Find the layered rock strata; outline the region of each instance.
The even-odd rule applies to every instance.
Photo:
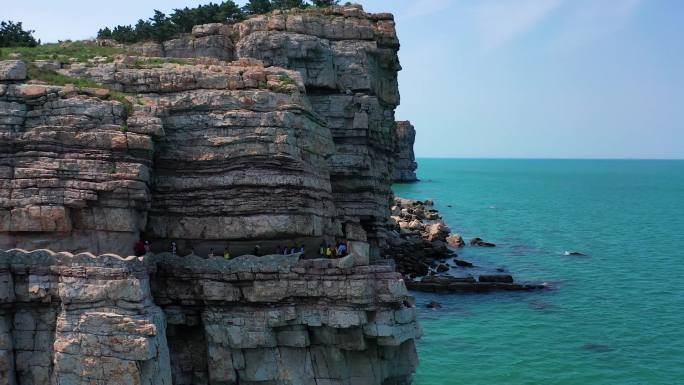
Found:
[[[395,159],[393,175],[393,181],[400,183],[408,183],[417,181],[416,171],[418,166],[416,162],[413,147],[414,147],[416,132],[414,126],[408,121],[396,121],[396,134],[397,138],[398,152]]]
[[[122,250],[122,245],[131,245],[144,229],[146,214],[150,204],[150,175],[153,159],[153,136],[159,133],[159,125],[150,120],[140,122],[126,130],[128,114],[123,103],[109,99],[109,90],[101,89],[66,87],[24,83],[26,76],[25,63],[19,62],[24,69],[22,75],[11,78],[0,76],[0,249],[23,247],[28,249],[47,248],[58,250],[107,252],[114,251],[129,253],[130,246]]]
[[[394,111],[399,102],[397,79],[399,46],[391,14],[366,14],[359,7],[334,7],[322,10],[280,12],[254,17],[238,24],[197,26],[191,34],[160,45],[148,43],[131,48],[152,58],[122,55],[83,63],[0,61],[0,250],[22,247],[0,253],[0,383],[17,384],[408,384],[417,363],[414,341],[421,335],[410,295],[391,261],[368,262],[386,242],[393,164],[397,146]],[[336,260],[302,260],[300,256],[243,256],[231,261],[197,258],[230,245],[232,255],[246,254],[258,244],[266,254],[281,246],[304,245],[310,258],[321,244],[341,239],[348,239],[352,256]],[[93,87],[60,86],[28,79],[27,65],[76,79]],[[153,252],[168,250],[174,241],[182,258],[167,253],[126,259],[104,253],[128,255],[139,238],[150,240]],[[88,254],[51,253],[43,248]]]
[[[39,250],[29,253],[22,250],[0,251],[0,367],[0,383],[29,385],[66,384],[114,384],[119,385],[142,384],[158,385],[171,384],[171,370],[166,339],[166,324],[164,314],[151,298],[149,269],[146,264],[134,258],[124,259],[117,256],[103,255],[96,258],[91,254],[76,255]]]
[[[99,65],[63,64],[58,71],[66,75],[93,80],[109,88],[136,95],[123,103],[110,98],[108,89],[84,89],[10,82],[0,99],[2,120],[2,208],[0,212],[0,246],[9,247],[44,248],[59,250],[128,253],[142,233],[159,250],[167,249],[171,241],[177,241],[181,251],[195,248],[204,253],[211,247],[222,248],[231,241],[234,253],[249,251],[257,243],[274,248],[283,240],[314,247],[342,232],[335,216],[327,159],[335,148],[331,136],[306,99],[299,73],[274,67],[264,68],[259,62],[244,60],[233,63],[147,65],[136,58],[124,57],[112,63]]]
[[[357,230],[362,228],[376,255],[385,242],[385,226],[391,194],[391,185],[396,146],[394,111],[400,100],[396,73],[401,69],[397,54],[399,46],[392,14],[367,14],[357,6],[304,10],[275,11],[267,15],[255,16],[234,25],[209,24],[195,27],[192,33],[163,43],[146,43],[132,48],[141,54],[182,58],[203,56],[221,59],[255,58],[261,60],[268,66],[278,66],[298,71],[301,75],[314,111],[322,117],[334,140],[335,150],[328,159],[330,167],[330,180],[337,218],[346,236],[365,236]]]
[[[74,77],[86,78],[131,95],[132,105],[118,103],[103,90],[41,89],[16,83],[26,76],[5,76],[2,88],[9,88],[0,99],[3,104],[3,161],[2,183],[9,184],[0,210],[0,244],[4,247],[48,247],[58,250],[130,253],[130,245],[142,232],[158,250],[168,249],[171,240],[179,241],[182,248],[223,248],[228,241],[243,252],[258,244],[271,249],[286,241],[314,249],[320,241],[331,242],[337,237],[369,242],[374,257],[386,243],[386,227],[397,144],[394,111],[399,102],[397,81],[399,45],[392,15],[364,13],[358,6],[279,12],[256,16],[235,25],[198,25],[191,34],[163,43],[147,43],[129,48],[142,54],[186,58],[169,65],[133,57],[109,63],[67,64],[41,61],[38,65]],[[34,200],[21,198],[29,187],[37,196]],[[104,134],[90,140],[81,129]],[[47,135],[52,138],[37,151],[33,150]],[[41,170],[28,176],[22,170]]]
[[[220,258],[204,259],[193,256],[182,258],[167,254],[125,259],[111,255],[105,255],[54,253],[44,250],[30,252],[11,250],[0,253],[0,381],[9,384],[225,384],[408,384],[417,363],[414,342],[420,335],[414,307],[399,274],[389,265],[367,265],[352,256],[337,260],[300,260],[299,255],[258,257],[244,256],[228,262]]]

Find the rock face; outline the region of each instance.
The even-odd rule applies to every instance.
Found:
[[[139,53],[156,56],[183,57],[203,56],[226,60],[245,58],[258,58],[267,66],[277,66],[298,71],[301,75],[311,106],[333,138],[335,149],[328,157],[331,190],[341,234],[348,236],[347,228],[362,229],[371,245],[371,252],[376,256],[385,242],[385,226],[391,194],[391,183],[397,142],[394,115],[394,111],[400,101],[398,88],[397,73],[400,69],[397,53],[399,48],[393,16],[389,14],[370,14],[355,6],[320,9],[277,11],[267,15],[255,16],[229,27],[213,24],[195,27],[191,34],[150,47],[136,48]]]
[[[417,181],[416,173],[417,165],[414,154],[413,148],[416,134],[414,126],[408,121],[396,121],[396,131],[398,147],[399,150],[395,159],[393,178],[393,182],[405,183]]]
[[[229,261],[217,258],[207,260],[196,257],[179,258],[170,254],[149,255],[142,259],[105,255],[54,253],[44,250],[30,252],[11,250],[0,253],[0,336],[0,380],[9,384],[177,384],[314,384],[322,383],[408,384],[417,363],[414,341],[422,333],[415,319],[416,313],[400,275],[389,265],[356,265],[352,256],[336,260],[300,260],[298,255],[257,257],[245,256]]]
[[[283,238],[314,247],[338,233],[326,159],[334,149],[330,132],[325,129],[302,94],[304,90],[299,73],[246,61],[229,64],[186,65],[170,64],[156,68],[127,65],[125,61],[96,66],[63,65],[61,73],[97,81],[111,88],[140,95],[131,106],[110,99],[106,89],[87,90],[64,87],[9,83],[0,100],[2,119],[2,208],[0,212],[0,245],[5,247],[48,248],[58,250],[127,253],[142,233],[160,251],[176,239],[181,251],[195,247],[193,243],[202,242],[197,252],[234,241],[234,252],[250,248],[257,242],[274,243]]]
[[[130,245],[144,228],[146,212],[150,202],[150,174],[153,157],[153,143],[154,125],[142,124],[126,133],[126,111],[122,103],[97,97],[98,90],[88,89],[78,91],[74,88],[4,82],[0,98],[0,249],[23,247],[28,249],[49,248],[56,250],[83,251],[130,252]]]
[[[11,81],[22,80],[26,79],[27,75],[27,69],[26,65],[23,61],[17,60],[8,60],[0,62],[0,81]]]
[[[285,240],[314,250],[321,241],[332,243],[336,237],[369,242],[374,257],[386,243],[392,176],[398,140],[394,111],[399,102],[397,77],[399,44],[391,14],[369,14],[354,6],[279,12],[254,17],[234,25],[209,24],[195,27],[192,33],[164,43],[145,43],[129,48],[143,55],[187,58],[188,64],[165,64],[128,57],[111,63],[67,64],[49,62],[49,67],[69,76],[86,78],[133,96],[131,106],[116,100],[104,90],[78,90],[20,84],[11,76],[3,77],[1,132],[0,182],[5,186],[0,203],[0,247],[49,248],[57,250],[130,253],[132,244],[141,234],[152,241],[154,251],[169,250],[171,240],[178,242],[180,250],[222,248],[228,243],[242,253],[257,245],[272,249]],[[3,67],[14,74],[16,62],[6,62]]]
[[[18,250],[0,251],[0,337],[0,380],[4,384],[29,384],[33,385],[106,383],[111,384],[171,384],[171,370],[167,345],[164,312],[151,301],[149,271],[145,264],[137,260],[105,255],[96,258],[90,254],[73,255],[65,253],[57,254],[44,250],[29,253]]]
[[[415,340],[421,335],[410,295],[391,261],[373,261],[386,242],[393,166],[397,144],[394,111],[399,102],[397,79],[399,46],[391,14],[365,14],[358,6],[273,13],[232,25],[197,25],[191,34],[161,44],[145,43],[129,48],[144,56],[125,55],[84,63],[2,61],[0,70],[0,384],[251,384],[345,384],[408,385],[417,364]],[[300,255],[201,259],[212,249],[218,254],[229,244],[232,255],[244,255],[258,245],[264,253],[274,252],[277,246],[304,246],[310,258],[321,244],[341,239],[348,239],[351,256],[335,260],[300,259]],[[27,79],[27,65],[68,76],[93,82],[97,87],[56,86]],[[123,258],[140,238],[150,241],[152,251],[143,258]],[[174,241],[182,258],[167,253]]]

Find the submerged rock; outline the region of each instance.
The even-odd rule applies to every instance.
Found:
[[[461,267],[471,267],[475,266],[471,263],[463,260],[454,259],[453,261],[456,266]]]
[[[496,282],[509,283],[513,283],[514,281],[512,276],[510,275],[480,275],[478,278],[479,282]]]
[[[496,244],[489,242],[485,241],[481,238],[477,237],[470,240],[470,242],[469,242],[471,246],[486,247],[494,247],[497,245]]]
[[[443,276],[435,276],[425,277],[420,280],[406,281],[407,288],[411,290],[442,293],[455,292],[487,292],[499,290],[510,291],[525,291],[549,288],[546,284],[528,283],[516,283],[506,277],[499,277],[493,278],[485,276],[484,280],[471,277],[460,278],[441,275]]]

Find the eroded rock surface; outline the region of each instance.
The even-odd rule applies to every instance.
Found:
[[[0,383],[15,384],[408,384],[417,364],[415,341],[420,335],[412,300],[392,263],[369,262],[386,243],[392,180],[397,144],[394,111],[399,102],[397,79],[399,46],[391,14],[367,14],[357,7],[334,7],[321,10],[275,12],[233,25],[197,25],[191,34],[163,43],[144,43],[131,48],[143,56],[122,56],[83,63],[65,63],[54,60],[0,62],[0,250],[20,248],[0,253]],[[321,243],[349,240],[350,257],[334,260],[301,260],[300,255],[202,259],[212,248],[218,255],[229,242],[232,255],[243,255],[258,245],[267,254],[278,246],[304,245],[310,258]],[[27,79],[27,65],[93,82],[93,87],[58,86]],[[182,258],[168,253],[125,259],[103,253],[129,255],[140,237],[151,241],[153,252],[169,251],[172,240]],[[48,249],[88,254],[51,253]]]
[[[275,243],[284,238],[314,249],[322,239],[331,239],[342,231],[336,221],[327,159],[335,149],[330,132],[309,105],[299,73],[246,60],[233,63],[142,65],[125,57],[113,63],[93,66],[63,64],[59,71],[66,75],[94,80],[112,89],[135,95],[129,105],[112,99],[107,89],[84,89],[10,82],[2,98],[1,180],[0,243],[4,248],[17,247],[127,254],[142,232],[158,250],[165,250],[173,239],[182,251],[197,247],[200,253],[233,241],[234,253],[250,249],[256,242]]]
[[[6,84],[4,94],[0,94],[0,249],[23,247],[29,249],[48,248],[56,250],[129,253],[130,249],[122,250],[122,246],[129,245],[137,239],[144,228],[146,215],[150,201],[149,183],[153,156],[153,136],[156,132],[153,121],[142,122],[139,126],[126,130],[127,114],[125,107],[121,102],[102,98],[98,94],[106,96],[108,90],[84,89],[12,82]]]
[[[11,250],[0,253],[0,379],[9,384],[217,384],[317,384],[321,383],[408,384],[417,364],[414,341],[421,335],[412,301],[400,276],[391,265],[359,265],[353,256],[336,260],[300,260],[299,255],[255,257],[245,256],[229,261],[218,258],[179,257],[166,254],[124,259],[111,255],[105,255],[54,253],[44,250],[30,252]]]
[[[29,253],[21,250],[0,251],[0,377],[3,384],[29,384],[33,385],[62,384],[171,384],[171,372],[166,337],[166,326],[164,313],[151,299],[149,268],[142,262],[133,258],[125,260],[117,256],[105,255],[96,258],[91,254],[74,255],[66,253],[56,254],[46,250],[40,250]]]
[[[228,241],[239,254],[257,245],[271,249],[285,240],[312,250],[339,237],[369,242],[372,256],[377,257],[386,240],[397,137],[394,111],[399,102],[397,73],[400,69],[397,53],[399,46],[392,15],[366,13],[356,6],[278,12],[253,17],[234,25],[209,24],[195,27],[192,33],[164,43],[147,43],[130,48],[145,55],[181,58],[168,63],[136,57],[70,64],[44,60],[33,64],[74,77],[88,79],[129,95],[127,103],[104,89],[83,89],[19,83],[21,76],[2,77],[0,134],[0,181],[3,185],[0,207],[0,247],[49,248],[57,250],[128,253],[140,234],[153,241],[153,250],[169,250],[171,241],[177,241],[182,251],[222,249]],[[4,72],[14,73],[19,62],[3,62]]]
[[[391,196],[391,184],[397,145],[394,112],[400,100],[396,73],[401,69],[397,54],[399,46],[392,14],[368,14],[356,6],[304,10],[276,11],[267,15],[254,16],[233,26],[208,25],[195,27],[191,34],[159,44],[157,48],[147,47],[137,50],[142,54],[159,55],[184,58],[201,56],[222,59],[257,58],[267,66],[277,66],[294,70],[300,73],[313,110],[320,116],[333,138],[335,149],[328,158],[330,181],[336,216],[342,233],[346,235],[347,228],[362,229],[371,245],[372,253],[377,256],[386,239],[385,223]]]

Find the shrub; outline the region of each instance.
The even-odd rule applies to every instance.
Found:
[[[272,8],[277,9],[303,8],[307,7],[308,4],[303,0],[271,0]]]
[[[311,6],[307,0],[249,0],[245,6],[241,8],[233,0],[227,0],[218,4],[212,3],[191,8],[176,9],[168,16],[158,10],[154,11],[153,17],[147,20],[139,20],[135,26],[127,25],[120,25],[111,29],[107,27],[99,30],[97,36],[101,39],[113,39],[121,43],[132,43],[149,40],[154,40],[160,42],[171,38],[180,33],[189,33],[196,24],[235,22],[244,19],[246,15],[264,14],[276,9],[305,8]],[[310,0],[314,6],[321,7],[339,4],[339,0]]]
[[[244,19],[244,12],[233,0],[227,0],[219,4],[211,3],[192,8],[175,9],[169,16],[158,10],[154,10],[154,15],[147,20],[140,19],[135,26],[127,25],[119,25],[111,29],[107,27],[99,30],[97,37],[101,39],[113,39],[121,43],[132,43],[149,40],[154,40],[159,42],[170,39],[180,33],[190,32],[195,25],[217,22],[234,22]]]
[[[243,8],[244,12],[248,14],[264,14],[269,12],[273,9],[270,0],[250,0]]]
[[[337,5],[339,4],[339,0],[312,0],[313,5],[317,7],[326,7],[330,6]]]
[[[2,21],[0,24],[0,47],[34,47],[41,43],[40,41],[35,39],[32,34],[36,31],[30,30],[24,30],[21,22],[15,23],[11,21]]]

